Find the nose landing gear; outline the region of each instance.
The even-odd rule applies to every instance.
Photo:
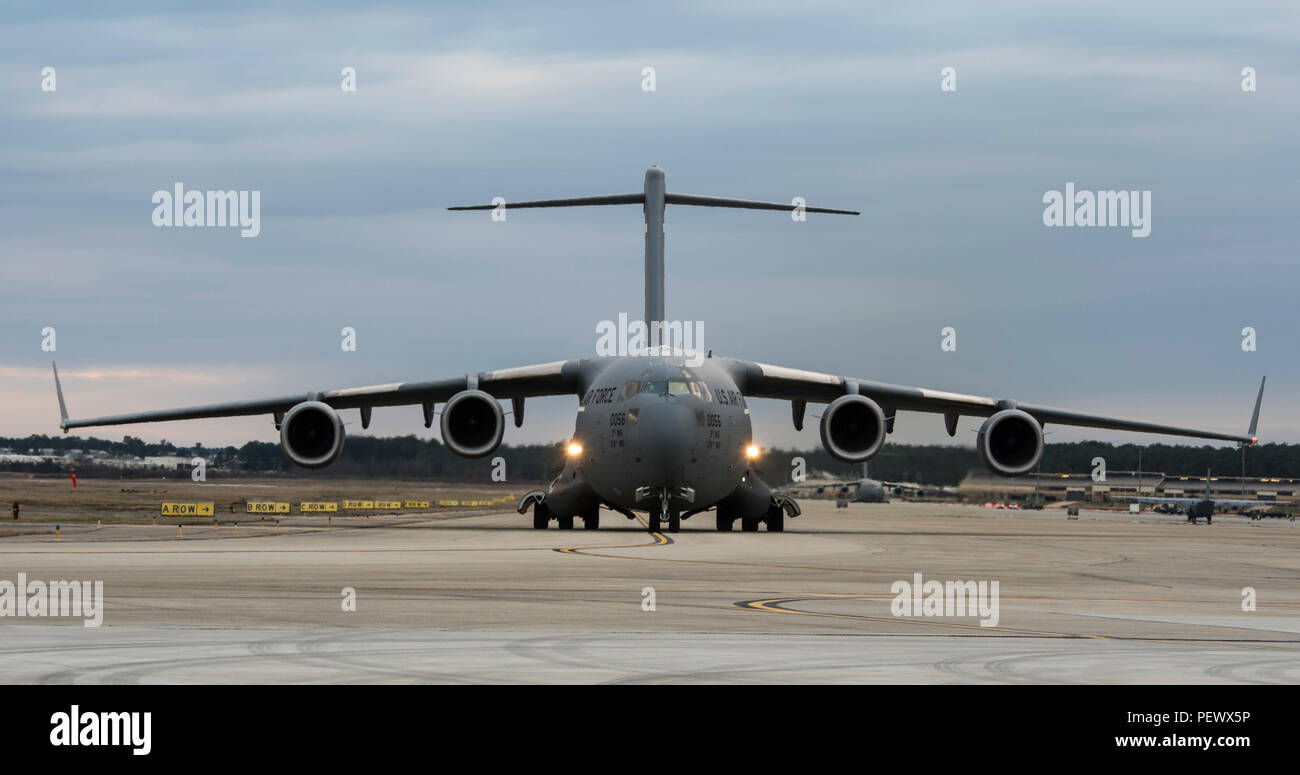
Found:
[[[663,529],[663,525],[666,521],[668,533],[678,533],[680,529],[680,512],[676,510],[670,510],[664,515],[653,513],[651,514],[648,521],[648,526],[649,532],[659,532]]]
[[[648,528],[650,532],[660,532],[665,521],[668,526],[668,533],[678,533],[680,529],[680,511],[670,507],[670,500],[666,490],[660,494],[660,503],[658,512],[652,512],[648,521]]]

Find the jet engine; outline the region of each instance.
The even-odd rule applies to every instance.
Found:
[[[886,432],[886,420],[881,407],[869,398],[861,395],[844,395],[831,402],[821,417],[820,432],[823,445],[832,456],[844,462],[857,463],[869,460],[879,452],[884,443]]]
[[[342,422],[336,411],[327,404],[316,401],[305,401],[294,406],[286,412],[280,423],[281,444],[286,455],[294,464],[311,469],[323,468],[337,460],[342,451],[345,435]]]
[[[1041,425],[1033,416],[1019,409],[1005,409],[994,414],[985,421],[978,432],[976,444],[981,462],[993,473],[1008,477],[1022,475],[1034,469],[1039,462],[1044,450],[1044,440]]]
[[[473,389],[459,392],[448,401],[441,414],[440,426],[443,442],[457,455],[468,458],[484,457],[494,451],[500,445],[504,431],[504,418],[502,409],[494,397],[480,390]]]

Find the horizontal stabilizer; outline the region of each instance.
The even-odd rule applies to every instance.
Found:
[[[718,197],[670,193],[666,193],[665,198],[666,204],[673,204],[744,209],[791,211],[795,209],[796,205],[789,203],[777,203]],[[859,215],[859,211],[851,210],[815,207],[804,205],[803,210],[807,212],[816,213]]]
[[[509,209],[581,206],[639,204],[644,203],[644,194],[640,193],[597,196],[570,198],[526,201],[522,202],[506,202],[501,205],[452,206],[447,209],[456,211],[465,210],[492,210],[501,207]]]
[[[611,205],[642,204],[646,201],[643,193],[611,195],[512,202],[507,201],[500,205],[453,206],[447,209],[452,211],[492,210],[498,208],[513,209]],[[664,203],[668,204],[760,210],[793,211],[797,206],[792,203],[766,202],[731,198],[669,193],[664,193]],[[804,205],[804,212],[835,214],[860,215],[860,211],[817,207]]]

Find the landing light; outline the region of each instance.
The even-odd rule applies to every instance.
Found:
[[[582,445],[575,441],[572,441],[567,447],[567,455],[574,457],[581,455],[583,450]]]
[[[745,449],[745,454],[748,459],[756,459],[760,454],[760,450],[758,446],[751,444]]]

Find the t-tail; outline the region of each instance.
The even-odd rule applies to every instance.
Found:
[[[642,204],[646,226],[645,241],[645,323],[650,333],[650,346],[659,346],[659,333],[665,319],[664,266],[664,208],[670,204],[715,207],[837,214],[860,215],[859,211],[808,206],[797,202],[779,203],[674,193],[666,191],[665,174],[659,166],[653,166],[646,171],[642,193],[512,202],[496,205],[456,206],[448,210],[494,210],[498,208],[511,209],[607,205]]]

